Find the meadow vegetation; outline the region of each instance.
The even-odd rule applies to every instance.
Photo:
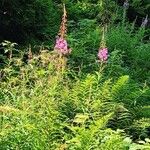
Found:
[[[29,3],[24,1],[25,4],[20,7],[21,3],[14,1],[4,2],[3,5],[13,12],[12,20],[4,17],[8,23],[6,23],[4,19],[0,26],[11,29],[11,24],[16,21],[14,25],[20,28],[18,35],[12,30],[14,35],[8,34],[9,30],[4,30],[3,34],[1,33],[0,39],[2,42],[0,56],[0,150],[150,150],[150,54],[149,31],[148,17],[147,17],[149,5],[147,1],[143,2],[134,0],[126,6],[121,3],[117,3],[111,0],[104,2],[100,0],[74,1],[63,1],[67,5],[63,5],[60,1],[35,0]],[[134,9],[138,14],[144,18],[139,25],[138,18],[134,20],[128,17],[130,9]],[[59,32],[55,43],[55,35]],[[22,13],[25,17],[19,18]],[[10,12],[6,11],[9,18]],[[3,10],[0,6],[2,12]]]

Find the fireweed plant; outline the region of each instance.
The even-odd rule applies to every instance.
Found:
[[[108,58],[108,49],[106,45],[105,36],[106,26],[102,28],[102,37],[100,43],[99,49],[97,55],[98,60],[97,60],[99,68],[99,73],[102,73],[106,66]]]
[[[68,46],[67,39],[66,41],[67,25],[67,12],[65,6],[65,4],[63,4],[63,13],[62,20],[59,31],[58,36],[56,38],[56,42],[54,47],[54,51],[59,55],[58,59],[58,63],[57,70],[61,70],[61,74],[64,73],[65,67],[66,67],[67,59],[65,56],[69,55],[71,53],[71,49]]]
[[[103,34],[102,32],[102,38],[100,44],[99,50],[97,55],[98,57],[98,62],[100,63],[100,67],[103,71],[105,65],[103,64],[106,64],[108,59],[108,49],[106,45],[105,36],[105,27],[103,27],[103,32],[102,30]]]
[[[65,6],[65,4],[63,4],[63,13],[62,20],[60,28],[59,33],[56,39],[56,43],[54,49],[55,50],[61,55],[66,55],[70,54],[71,50],[68,46],[67,40],[64,38],[66,38],[67,28],[67,14]]]

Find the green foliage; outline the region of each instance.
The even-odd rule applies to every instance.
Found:
[[[150,7],[149,2],[148,0],[143,1],[141,0],[132,0],[131,6],[135,9],[136,12],[143,16],[149,15],[149,11],[148,11]]]
[[[4,40],[6,39],[17,42],[24,42],[32,38],[43,41],[43,40],[52,39],[56,34],[58,29],[58,25],[60,21],[59,16],[60,18],[58,11],[51,0],[38,0],[28,1],[28,2],[24,0],[22,1],[15,0],[5,1],[2,0],[0,3],[0,12],[1,24],[0,22],[1,33],[0,40]]]
[[[38,40],[46,42],[48,39],[49,47],[51,47],[59,28],[61,18],[58,10],[62,8],[61,2],[66,2],[68,21],[68,27],[67,40],[72,50],[71,57],[61,57],[54,51],[50,52],[42,45],[37,53],[33,53],[31,58],[22,52],[16,49],[15,44],[8,41],[4,41],[1,46],[0,75],[0,150],[6,150],[11,149],[32,150],[77,150],[139,150],[150,150],[150,101],[150,90],[149,86],[150,76],[150,58],[150,45],[148,42],[148,30],[145,28],[137,28],[134,21],[131,25],[127,20],[128,9],[123,15],[123,7],[118,7],[114,1],[110,0],[106,1],[98,0],[62,1],[58,0],[52,1],[45,0],[23,1],[15,1],[2,1],[0,7],[0,16],[2,20],[0,24],[1,32],[1,39],[13,39],[14,41],[25,42]],[[109,57],[107,62],[102,64],[98,60],[97,55],[102,35],[102,25],[107,23],[107,30],[105,34],[106,43],[109,53]],[[131,1],[129,10],[133,8],[144,16],[149,6],[146,1],[135,0]]]
[[[122,24],[122,23],[118,25],[112,25],[108,26],[108,31],[106,35],[106,41],[109,53],[109,57],[106,69],[106,75],[108,76],[112,75],[113,76],[118,76],[126,74],[131,74],[132,78],[139,82],[144,82],[146,79],[149,84],[149,52],[150,46],[148,42],[144,41],[144,37],[147,30],[141,28],[137,29],[136,30],[135,25],[134,23],[130,24],[128,23]],[[73,49],[72,54],[70,60],[70,65],[78,67],[80,66],[80,69],[85,72],[90,72],[94,70],[96,70],[97,66],[96,60],[102,34],[101,31],[101,26],[100,28],[95,20],[83,19],[78,22],[78,24],[72,21],[69,24],[70,33],[68,36],[68,40],[72,49]]]
[[[9,149],[17,149],[15,148],[24,149],[58,149],[62,148],[73,149],[106,149],[110,150],[117,149],[130,149],[134,147],[138,147],[145,148],[150,146],[145,141],[145,145],[140,145],[133,143],[131,139],[127,139],[125,132],[117,130],[115,132],[107,127],[110,126],[114,129],[120,128],[125,129],[133,124],[133,115],[130,115],[138,108],[138,112],[142,112],[145,107],[141,109],[135,105],[131,105],[130,101],[135,99],[144,97],[146,92],[146,91],[142,94],[136,90],[141,90],[140,87],[136,86],[129,80],[129,76],[125,75],[117,79],[106,78],[104,73],[100,71],[92,74],[82,74],[78,77],[71,79],[69,75],[73,73],[66,65],[66,59],[58,57],[54,52],[50,53],[46,51],[41,51],[40,55],[34,55],[32,60],[29,60],[28,64],[26,64],[16,57],[12,57],[11,64],[9,62],[6,68],[2,70],[3,74],[1,79],[0,92],[1,101],[0,104],[0,129],[0,149],[4,150]],[[148,139],[148,135],[144,137]]]
[[[95,0],[93,1],[89,0],[73,1],[69,1],[67,0],[66,3],[68,7],[69,17],[71,20],[75,20],[75,21],[83,19],[92,19],[97,18],[95,19],[101,23],[105,23],[108,22],[116,15],[114,10],[118,9],[117,8],[117,6],[115,2],[111,0],[104,1],[102,0]]]
[[[10,40],[14,42],[25,43],[39,41],[43,42],[48,41],[52,42],[58,30],[61,18],[60,13],[61,6],[62,2],[65,2],[67,7],[68,15],[69,20],[78,21],[84,19],[94,19],[101,24],[110,23],[111,21],[118,22],[118,18],[120,21],[123,8],[118,6],[116,2],[111,0],[104,1],[102,0],[93,0],[95,1],[88,0],[84,1],[82,0],[78,1],[74,0],[69,1],[69,0],[62,1],[58,0],[35,0],[26,2],[25,0],[21,1],[13,0],[8,1],[2,0],[0,3],[0,15],[1,21],[0,26],[1,30],[0,32],[1,36],[0,37],[0,41],[5,40]],[[141,24],[142,21],[141,16],[144,17],[149,14],[149,5],[148,0],[143,1],[139,0],[133,0],[130,2],[131,10],[133,9],[135,13],[134,16],[135,16],[132,20],[136,17],[140,15],[139,19]],[[131,12],[128,13],[132,16]]]
[[[128,129],[129,134],[131,134],[134,140],[139,139],[139,140],[143,140],[143,141],[147,142],[146,138],[150,138],[150,132],[149,128],[150,126],[150,122],[149,118],[141,118],[140,120],[136,120],[133,124],[133,125],[129,127],[129,131]]]
[[[98,51],[100,38],[100,30],[95,20],[84,19],[84,20],[79,21],[79,22],[76,27],[73,23],[69,25],[72,27],[69,27],[75,29],[68,35],[68,39],[73,50],[72,52],[72,56],[71,61],[70,63],[74,66],[79,67],[77,66],[82,66],[82,68],[83,70],[88,72],[90,70],[94,70],[95,65],[96,53]],[[86,64],[90,64],[89,66]]]
[[[131,76],[137,80],[142,81],[146,80],[149,82],[149,59],[149,53],[150,47],[149,43],[143,43],[142,41],[144,36],[145,30],[146,29],[141,29],[141,28],[136,31],[135,30],[134,24],[130,25],[127,24],[126,26],[122,26],[120,25],[116,27],[110,27],[109,32],[108,30],[107,43],[110,51],[112,51],[115,49],[116,49],[121,52],[122,56],[122,59],[123,63],[121,63],[124,68],[124,70],[122,70],[124,73],[131,74]],[[131,69],[132,71],[129,70]]]

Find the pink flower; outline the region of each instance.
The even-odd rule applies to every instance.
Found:
[[[69,49],[68,46],[67,41],[64,39],[60,37],[59,36],[56,40],[56,43],[54,49],[58,51],[60,53],[64,55],[69,54],[71,51],[70,47]]]
[[[108,49],[106,48],[100,48],[98,53],[98,57],[101,62],[106,62],[108,58]]]

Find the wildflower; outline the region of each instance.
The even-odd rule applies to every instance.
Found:
[[[98,53],[98,57],[101,62],[106,62],[108,58],[108,49],[106,48],[100,48]]]
[[[127,9],[129,8],[129,4],[128,0],[126,0],[123,5],[124,8]]]
[[[70,53],[71,51],[70,47],[69,49],[68,46],[67,41],[64,39],[60,37],[57,37],[56,42],[54,49],[58,51],[58,53],[65,55]]]
[[[145,19],[143,21],[141,25],[142,28],[143,26],[143,28],[147,25],[148,21],[148,14]]]
[[[105,37],[105,31],[104,30],[106,29],[103,28],[103,33],[101,42],[100,47],[98,53],[98,55],[97,55],[100,62],[106,62],[108,58],[108,50],[106,46]]]
[[[71,51],[71,50],[68,46],[67,42],[65,38],[67,31],[67,23],[66,25],[67,21],[67,13],[65,8],[65,4],[62,6],[64,6],[64,10],[63,10],[64,12],[62,18],[62,20],[60,28],[59,33],[56,39],[56,43],[54,48],[59,54],[66,55],[70,53]]]

